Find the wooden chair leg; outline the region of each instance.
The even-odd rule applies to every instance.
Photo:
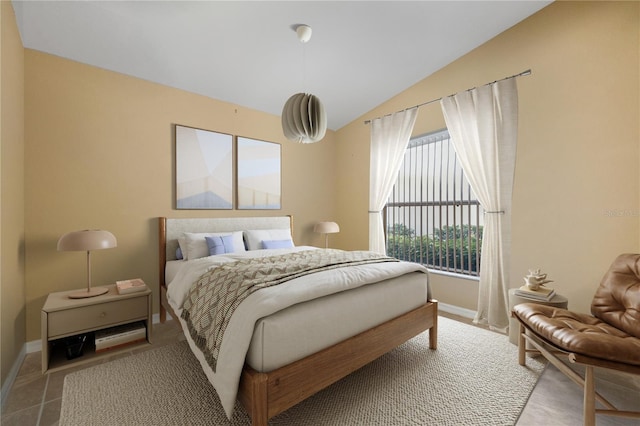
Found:
[[[518,347],[518,359],[519,365],[523,366],[526,365],[526,342],[524,334],[525,332],[525,328],[523,324],[519,323]]]
[[[627,370],[603,365],[603,361],[560,350],[555,350],[546,345],[542,340],[538,340],[535,332],[531,331],[525,335],[525,328],[521,323],[519,339],[519,365],[525,365],[526,346],[530,345],[534,347],[533,351],[538,352],[548,361],[571,380],[583,388],[583,425],[588,426],[596,426],[596,414],[616,416],[630,418],[640,418],[640,411],[631,411],[619,410],[611,403],[596,391],[595,367],[610,368],[634,374],[640,374],[640,371],[629,365]],[[585,366],[584,377],[574,370],[559,358],[559,355],[565,355],[571,363],[579,364]],[[606,408],[596,408],[597,403]]]
[[[586,366],[584,381],[584,387],[583,416],[584,426],[596,426],[595,407],[595,381],[594,366]]]

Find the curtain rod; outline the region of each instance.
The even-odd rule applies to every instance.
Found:
[[[497,82],[505,80],[522,76],[526,76],[531,75],[532,71],[529,69],[514,75],[510,76],[482,85],[485,86],[497,83]],[[396,112],[401,112],[413,108],[418,108],[432,103],[437,102],[443,99],[443,97],[435,99],[416,105],[412,107],[406,108]],[[372,120],[376,119],[375,117],[374,119],[366,120],[365,119],[364,124],[370,124]],[[465,91],[470,91],[475,89],[476,87],[471,88]],[[390,114],[386,114],[385,116],[392,115]],[[381,118],[380,116],[376,118]],[[454,95],[449,95],[452,96]]]

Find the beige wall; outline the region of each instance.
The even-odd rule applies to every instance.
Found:
[[[24,347],[26,340],[25,284],[24,229],[24,110],[23,103],[24,77],[24,52],[16,24],[15,16],[10,2],[2,1],[0,5],[0,171],[0,307],[1,382],[3,386],[20,352]]]
[[[520,286],[528,268],[542,268],[554,281],[553,286],[570,300],[569,307],[586,312],[601,277],[618,253],[639,251],[639,217],[640,71],[640,2],[556,2],[439,71],[338,131],[338,169],[340,183],[337,202],[342,232],[333,240],[346,249],[367,248],[368,157],[369,129],[362,121],[473,87],[531,68],[533,75],[519,78],[519,127],[513,210],[511,287]],[[476,310],[477,285],[470,281],[451,282],[444,277],[433,277],[434,296],[441,301]],[[439,102],[420,109],[414,131],[416,135],[445,127]]]
[[[18,300],[26,292],[26,340],[39,339],[39,312],[47,293],[84,286],[84,259],[79,253],[58,253],[55,249],[58,236],[71,230],[98,227],[110,230],[118,237],[119,248],[95,253],[93,260],[94,284],[140,276],[155,287],[157,280],[156,216],[263,215],[265,211],[174,211],[173,124],[180,124],[283,143],[283,210],[265,214],[294,214],[297,244],[322,244],[322,238],[310,231],[316,220],[337,219],[342,232],[332,237],[333,245],[347,249],[367,248],[368,157],[369,129],[361,121],[532,68],[533,76],[519,78],[520,124],[513,215],[513,286],[519,285],[528,267],[541,267],[550,274],[558,291],[570,297],[570,306],[585,312],[599,278],[617,253],[639,249],[639,82],[639,3],[557,2],[399,95],[315,145],[297,145],[282,139],[279,118],[30,50],[25,50],[25,176],[26,286],[15,288]],[[471,280],[456,282],[433,276],[434,296],[443,302],[475,310],[476,286]],[[420,110],[415,135],[445,127],[438,104]],[[3,155],[5,142],[3,86]],[[6,233],[3,225],[3,267]],[[612,217],[607,211],[624,212]],[[3,60],[5,17],[3,12]],[[3,327],[3,355],[6,340]],[[3,270],[3,309],[5,280]]]
[[[85,285],[85,257],[79,252],[56,252],[57,238],[69,231],[90,228],[102,228],[113,232],[118,240],[118,248],[92,253],[93,284],[97,285],[121,279],[141,277],[154,288],[157,312],[158,254],[157,217],[260,215],[294,215],[294,239],[297,244],[322,244],[321,236],[312,232],[313,223],[334,216],[335,204],[332,197],[335,179],[331,169],[335,155],[335,141],[333,131],[319,144],[300,145],[283,139],[279,117],[266,114],[27,49],[25,54],[26,164],[26,195],[27,263],[26,286],[27,310],[27,340],[37,339],[40,334],[39,312],[48,292],[77,288]],[[282,143],[282,209],[276,211],[174,210],[174,123],[270,141]]]

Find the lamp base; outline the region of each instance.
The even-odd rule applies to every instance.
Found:
[[[106,293],[110,290],[108,288],[98,287],[80,291],[72,293],[69,294],[69,298],[76,299],[92,297],[98,296]]]

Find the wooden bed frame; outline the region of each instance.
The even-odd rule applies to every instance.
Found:
[[[267,373],[258,372],[245,364],[239,384],[238,398],[252,419],[252,426],[268,426],[268,420],[325,388],[424,331],[429,330],[429,349],[437,349],[437,326],[438,312],[436,300],[430,300],[420,307],[302,359]],[[159,224],[160,321],[165,322],[167,310],[176,320],[178,319],[167,301],[165,277],[165,263],[167,259],[167,218],[159,217]]]

